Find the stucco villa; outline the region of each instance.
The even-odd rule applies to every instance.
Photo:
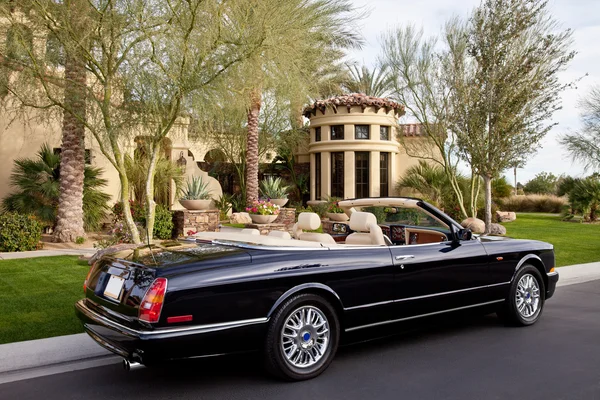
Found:
[[[398,120],[404,113],[404,106],[391,100],[358,94],[350,94],[317,101],[304,109],[304,116],[310,120],[310,141],[304,152],[298,154],[299,161],[310,162],[310,201],[319,201],[329,197],[346,198],[379,197],[396,195],[396,184],[410,166],[415,165],[419,160],[406,154],[402,145],[398,138],[399,133],[407,140],[422,140],[422,135],[419,124],[398,124]]]
[[[398,118],[404,114],[404,107],[394,101],[357,94],[350,94],[318,101],[304,109],[304,115],[310,122],[309,142],[299,147],[296,153],[296,160],[299,167],[310,171],[310,201],[317,201],[333,197],[345,198],[390,196],[396,194],[396,184],[408,167],[416,164],[418,160],[407,155],[398,139],[398,131],[409,140],[421,140],[419,125],[413,124],[398,125]],[[61,140],[60,121],[43,125],[28,121],[8,121],[5,116],[0,116],[0,199],[11,192],[10,177],[15,158],[33,158],[43,143],[47,143],[59,152]],[[209,181],[213,197],[218,199],[223,192],[232,192],[231,185],[223,184],[208,175],[205,167],[219,150],[211,147],[201,139],[192,141],[188,136],[189,118],[180,118],[168,136],[166,151],[166,157],[184,167],[187,177],[200,176]],[[120,186],[117,172],[102,154],[93,138],[86,136],[86,163],[104,168],[104,178],[109,181],[105,191],[111,195],[114,202],[118,201]],[[133,139],[124,145],[132,154],[137,140]],[[173,197],[171,202],[173,210],[183,208]]]

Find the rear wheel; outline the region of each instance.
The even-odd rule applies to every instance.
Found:
[[[524,265],[518,272],[514,279],[510,289],[508,297],[503,305],[502,309],[497,312],[498,316],[506,322],[511,325],[525,326],[534,324],[540,318],[543,308],[545,300],[545,289],[544,282],[539,271],[534,267],[530,265]]]
[[[269,326],[265,346],[265,360],[268,371],[275,375],[288,380],[303,380],[310,379],[319,375],[329,366],[337,350],[339,339],[339,323],[335,310],[331,304],[320,296],[313,294],[300,294],[290,298],[275,312]]]

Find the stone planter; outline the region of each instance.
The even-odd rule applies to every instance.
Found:
[[[344,213],[327,213],[328,218],[333,221],[344,222],[349,220],[349,217]]]
[[[179,200],[180,204],[185,208],[188,210],[205,210],[209,209],[212,200],[208,199],[209,200]]]
[[[265,224],[272,223],[277,217],[277,215],[268,215],[250,214],[250,218],[251,218],[253,223],[258,224]]]
[[[288,201],[288,199],[287,198],[283,198],[281,199],[270,199],[270,202],[279,206],[279,207],[283,207]]]

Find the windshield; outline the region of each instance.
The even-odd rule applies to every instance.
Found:
[[[369,206],[365,207],[356,207],[357,211],[368,212],[374,214],[377,219],[378,224],[387,225],[404,225],[426,227],[448,229],[448,226],[424,211],[418,208],[387,207],[381,206]]]

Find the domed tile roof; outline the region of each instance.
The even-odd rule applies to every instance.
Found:
[[[332,108],[337,114],[337,108],[341,106],[346,106],[349,113],[351,106],[361,106],[363,110],[367,107],[375,107],[377,111],[381,108],[385,108],[386,112],[393,109],[398,116],[404,115],[405,111],[405,107],[399,103],[389,99],[370,96],[360,93],[355,93],[353,94],[341,95],[322,100],[317,100],[311,105],[304,108],[303,113],[305,117],[309,118],[319,110],[324,113],[327,108]]]

